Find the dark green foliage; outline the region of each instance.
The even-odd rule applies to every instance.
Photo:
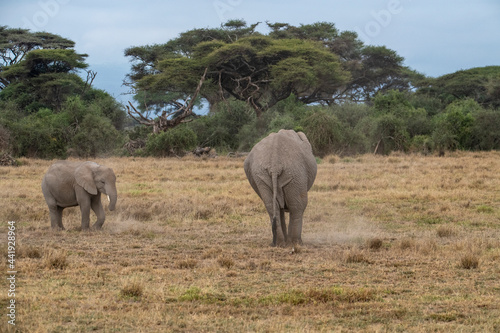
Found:
[[[395,150],[400,151],[407,151],[411,144],[411,138],[415,136],[428,135],[432,132],[432,125],[425,109],[421,108],[417,109],[412,106],[409,100],[407,93],[392,90],[384,94],[379,94],[373,99],[374,107],[374,112],[372,118],[375,126],[371,135],[375,145],[374,152],[385,154]]]
[[[334,102],[368,102],[379,92],[385,92],[391,89],[406,90],[410,89],[410,82],[420,76],[402,65],[404,59],[394,51],[382,46],[365,46],[354,31],[346,31],[340,32],[333,23],[325,22],[319,22],[311,24],[295,26],[285,23],[267,23],[268,27],[272,30],[269,36],[276,39],[294,39],[309,40],[321,43],[330,52],[339,56],[343,66],[351,75],[341,89],[330,91],[331,95],[327,98],[317,99],[303,98],[303,102],[308,103],[321,101],[329,103]]]
[[[218,104],[215,110],[208,115],[197,119],[188,125],[197,135],[197,145],[201,147],[207,146],[216,148],[219,150],[228,150],[233,151],[239,148],[239,144],[237,136],[241,128],[251,120],[254,116],[253,112],[246,103],[235,100],[228,100]]]
[[[500,109],[493,110],[491,109],[479,109],[474,111],[474,115],[475,121],[471,128],[471,148],[475,150],[500,150]]]
[[[14,156],[22,156],[53,159],[53,158],[66,158],[68,148],[71,148],[73,153],[80,156],[91,157],[112,152],[121,142],[122,135],[112,124],[112,120],[104,116],[101,109],[97,108],[94,104],[88,105],[78,97],[71,97],[63,104],[59,113],[47,108],[42,108],[26,116],[12,103],[0,103],[2,110],[0,117],[0,124],[10,132],[9,149]]]
[[[410,103],[414,108],[419,109],[424,109],[427,113],[429,117],[432,117],[439,113],[444,109],[445,105],[439,98],[421,94],[415,93],[407,96]]]
[[[178,155],[182,155],[187,150],[191,150],[196,147],[197,139],[196,133],[191,129],[185,125],[181,125],[165,132],[161,132],[157,134],[151,134],[146,142],[145,153],[150,156],[156,156],[161,157]]]
[[[66,156],[66,129],[69,124],[69,120],[67,116],[63,114],[53,114],[51,110],[47,109],[41,109],[40,111],[25,118],[21,121],[16,121],[6,122],[5,125],[10,131],[11,150],[14,156],[21,156],[43,158],[51,159]]]
[[[192,93],[204,68],[208,67],[207,79],[201,91],[201,95],[211,102],[219,102],[221,97],[225,94],[246,102],[253,108],[258,116],[281,100],[286,99],[293,93],[298,99],[307,99],[307,103],[317,102],[323,99],[322,94],[331,94],[346,82],[349,75],[342,68],[338,56],[328,51],[318,43],[309,40],[289,39],[274,39],[268,36],[250,36],[227,42],[216,40],[203,42],[194,47],[194,57],[167,57],[156,64],[156,71],[137,80],[136,87],[141,90],[150,90],[154,91]]]
[[[241,151],[250,151],[253,146],[268,133],[268,126],[270,122],[270,118],[274,115],[274,113],[268,112],[259,118],[255,117],[247,124],[242,127],[237,135],[237,139],[239,143],[238,150]]]
[[[488,66],[490,67],[475,68],[458,71],[454,73],[445,75],[435,79],[428,79],[422,83],[418,93],[437,98],[445,104],[449,104],[455,101],[469,98],[474,100],[481,105],[488,108],[496,108],[500,107],[500,66]]]

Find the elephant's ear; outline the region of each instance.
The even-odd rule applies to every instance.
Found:
[[[306,136],[303,132],[297,132],[297,134],[302,141],[309,143],[309,142]]]
[[[95,183],[93,175],[93,169],[99,166],[95,163],[91,162],[85,162],[78,166],[75,170],[75,179],[78,185],[82,187],[89,193],[93,195],[97,195],[98,193]]]

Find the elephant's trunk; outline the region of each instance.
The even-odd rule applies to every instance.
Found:
[[[112,211],[114,210],[116,205],[117,199],[117,195],[110,195],[108,196],[109,198],[109,202],[110,200],[109,206],[109,210]]]
[[[115,187],[113,186],[105,186],[106,193],[105,193],[107,196],[109,201],[109,205],[108,207],[110,211],[113,211],[115,209],[117,200],[117,192]]]

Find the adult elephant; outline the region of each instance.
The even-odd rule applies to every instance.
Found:
[[[83,231],[89,229],[90,215],[90,208],[94,211],[97,217],[97,222],[91,227],[94,229],[100,229],[104,223],[105,215],[101,200],[101,193],[106,194],[110,202],[109,206],[109,210],[114,210],[117,202],[116,177],[112,169],[98,164],[94,162],[83,162],[59,161],[50,166],[43,179],[42,184],[42,191],[49,209],[52,229],[64,229],[62,222],[62,211],[67,207],[80,206],[81,216],[81,226]]]
[[[251,186],[263,201],[271,220],[273,238],[272,246],[277,246],[277,234],[278,222],[280,223],[285,242],[302,243],[301,235],[302,231],[303,215],[308,202],[308,191],[313,185],[317,171],[317,164],[310,144],[305,134],[291,130],[281,130],[277,133],[272,133],[255,145],[245,160],[244,169]],[[287,233],[284,214],[285,210],[289,212],[289,224]]]

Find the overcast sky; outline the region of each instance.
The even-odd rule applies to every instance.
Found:
[[[129,58],[124,57],[124,50],[129,47],[166,42],[183,32],[196,28],[215,28],[230,19],[243,19],[249,24],[261,22],[260,31],[265,32],[265,22],[282,22],[297,25],[324,21],[334,23],[339,30],[356,31],[365,44],[386,46],[405,58],[404,64],[426,75],[436,77],[463,69],[493,65],[500,65],[500,0],[494,0],[328,0],[193,0],[173,1],[147,0],[143,1],[121,0],[19,0],[15,1],[2,1],[0,5],[0,24],[15,28],[21,27],[36,31],[47,31],[75,41],[77,52],[89,54],[87,61],[90,69],[98,73],[94,86],[107,91],[122,102],[129,100],[132,96],[123,96],[127,89],[121,85],[130,68]]]

